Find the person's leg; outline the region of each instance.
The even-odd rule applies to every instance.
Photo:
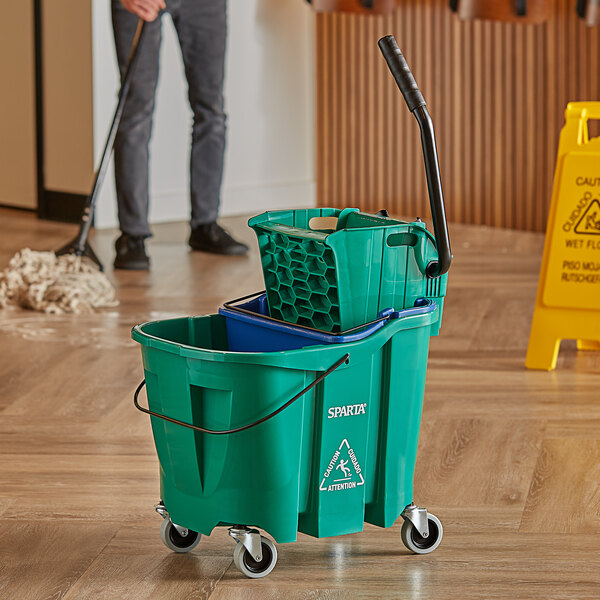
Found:
[[[145,238],[151,235],[148,223],[148,176],[149,146],[159,65],[159,53],[161,37],[161,21],[160,17],[153,22],[146,24],[136,67],[116,138],[114,148],[115,174],[120,228],[123,233],[133,238]],[[112,0],[112,17],[115,43],[121,78],[125,75],[132,42],[139,18],[126,10],[118,0]]]
[[[193,114],[192,145],[190,161],[191,206],[191,227],[215,222],[217,218],[223,169],[226,127],[226,119],[223,104],[224,67],[227,27],[226,0],[179,0],[173,18],[181,48],[188,85],[188,95]]]
[[[223,170],[226,128],[226,118],[223,105],[224,68],[227,30],[226,0],[176,0],[176,8],[172,13],[182,52],[188,86],[188,95],[194,118],[192,132],[192,144],[190,161],[191,231],[189,242],[192,249],[225,254],[245,254],[248,249],[246,245],[236,241],[217,224]]]

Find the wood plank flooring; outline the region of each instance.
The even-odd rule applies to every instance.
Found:
[[[153,263],[150,273],[111,272],[113,231],[95,232],[93,242],[119,292],[121,306],[90,316],[52,316],[11,309],[0,310],[0,597],[12,600],[162,599],[343,599],[347,598],[454,599],[600,599],[600,352],[576,352],[575,342],[563,342],[556,372],[529,372],[523,367],[544,236],[537,234],[464,226],[451,227],[454,256],[441,336],[432,339],[423,420],[415,480],[415,500],[435,513],[445,525],[443,544],[430,556],[409,555],[400,541],[400,523],[387,530],[368,525],[361,534],[317,540],[301,534],[297,543],[279,546],[279,562],[271,576],[255,582],[244,578],[232,564],[233,543],[224,529],[217,530],[188,555],[177,555],[164,548],[159,535],[160,519],[152,509],[159,496],[157,462],[148,419],[133,409],[131,395],[142,375],[139,347],[128,338],[131,325],[155,318],[212,312],[223,302],[263,288],[255,241],[243,218],[225,219],[226,227],[252,245],[251,256],[228,258],[188,252],[185,242],[187,230],[183,224],[158,226],[149,245]],[[29,213],[0,209],[0,267],[20,248],[54,249],[74,235],[73,226],[37,221]]]

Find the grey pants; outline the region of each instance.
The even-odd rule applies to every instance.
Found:
[[[167,0],[167,9],[173,20],[181,48],[188,88],[188,96],[193,115],[190,167],[191,226],[217,221],[225,146],[226,118],[223,109],[224,62],[226,41],[226,0]],[[131,87],[126,103],[114,147],[115,171],[120,228],[124,233],[134,236],[151,236],[148,221],[149,186],[148,181],[149,144],[151,133],[157,81],[158,77],[162,19],[158,17],[153,23],[147,23]],[[119,0],[112,0],[112,17],[115,41],[121,77],[124,76],[138,18],[124,9]]]

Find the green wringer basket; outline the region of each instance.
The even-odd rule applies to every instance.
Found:
[[[419,297],[433,299],[439,308],[439,318],[433,333],[438,334],[446,289],[447,275],[432,277],[427,276],[428,266],[438,261],[437,241],[420,220],[411,223],[389,218],[384,212],[374,215],[361,212],[355,208],[340,209],[323,208],[302,210],[288,210],[267,212],[250,219],[249,224],[257,234],[268,301],[271,316],[295,324],[331,332],[343,331],[373,320],[381,310],[392,307],[398,310],[411,307]]]

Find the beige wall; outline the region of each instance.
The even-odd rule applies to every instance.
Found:
[[[0,24],[0,77],[2,89],[0,96],[0,204],[31,208],[35,208],[37,204],[35,130],[34,54],[33,33],[33,2],[19,2],[3,2]]]
[[[43,17],[43,50],[45,162],[45,188],[51,190],[84,194],[89,193],[93,172],[92,40],[91,3],[85,0],[44,0],[42,9]]]

